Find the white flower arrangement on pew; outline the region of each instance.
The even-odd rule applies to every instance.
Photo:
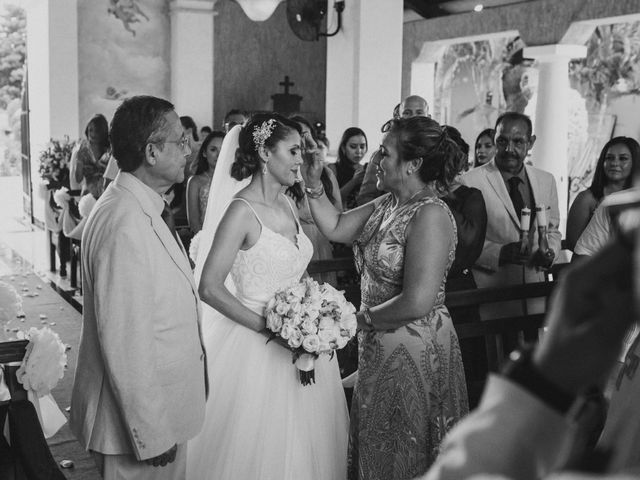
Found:
[[[27,392],[28,399],[33,403],[40,421],[45,438],[51,438],[66,422],[66,417],[60,410],[50,392],[63,377],[67,364],[66,346],[62,342],[57,334],[48,327],[32,328],[26,332],[18,331],[13,339],[22,340],[28,340],[23,359],[15,372],[17,380]],[[7,323],[15,318],[25,318],[22,306],[22,299],[12,285],[0,281],[0,324]],[[11,396],[0,370],[0,400],[8,400]],[[3,330],[9,331],[8,325]]]
[[[315,382],[314,364],[320,354],[333,355],[336,350],[343,348],[356,333],[357,325],[355,314],[356,310],[353,304],[347,301],[342,292],[325,283],[321,285],[308,276],[295,285],[278,291],[265,307],[266,327],[271,339],[279,338],[292,351],[294,364],[298,367],[301,385],[308,385]]]
[[[19,332],[18,336],[29,341],[23,361],[16,373],[17,380],[24,386],[25,390],[33,392],[39,398],[49,394],[63,376],[67,363],[66,349],[59,336],[48,327],[37,329],[32,327],[26,334]]]

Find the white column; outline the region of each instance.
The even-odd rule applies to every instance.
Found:
[[[402,0],[350,0],[345,3],[342,29],[336,36],[328,38],[327,51],[326,114],[327,134],[331,142],[331,151],[335,152],[342,133],[347,127],[356,126],[362,128],[368,136],[371,151],[379,144],[381,125],[392,116],[393,107],[401,100],[403,6]],[[329,1],[329,29],[335,26],[336,17],[332,1]]]
[[[171,100],[175,107],[178,114],[191,116],[199,128],[203,125],[213,125],[214,53],[214,10],[215,0],[172,0],[170,4],[171,30]]]
[[[537,60],[539,73],[535,124],[534,133],[537,137],[532,153],[532,159],[534,166],[553,174],[557,183],[560,214],[560,229],[564,232],[566,223],[568,195],[568,166],[569,92],[568,63],[571,59],[585,57],[587,52],[586,46],[578,45],[556,44],[524,48],[524,54],[525,58],[533,58]]]
[[[38,172],[39,153],[43,150],[50,138],[61,139],[67,134],[72,140],[80,135],[79,114],[78,45],[77,10],[77,0],[32,0],[24,3],[27,19],[27,62],[29,89],[31,166],[33,191],[37,193],[40,180]],[[43,203],[36,200],[34,204],[34,217],[43,220]]]

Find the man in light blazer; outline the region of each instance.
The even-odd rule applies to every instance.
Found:
[[[184,479],[186,463],[186,442],[198,433],[204,420],[205,404],[205,356],[199,325],[199,297],[186,253],[170,222],[162,214],[168,210],[161,195],[175,183],[183,181],[185,163],[190,150],[178,116],[169,102],[155,97],[139,96],[125,100],[114,114],[110,132],[113,153],[121,171],[97,202],[88,219],[82,239],[83,324],[72,396],[70,425],[81,444],[92,453],[104,479]]]
[[[535,141],[531,121],[526,115],[508,111],[499,117],[496,124],[496,158],[482,166],[469,171],[461,179],[462,184],[480,189],[485,201],[488,218],[487,230],[483,250],[473,269],[474,277],[479,288],[521,284],[543,281],[545,277],[543,269],[551,266],[561,249],[561,235],[559,231],[559,214],[557,190],[554,177],[549,173],[524,164],[525,160]],[[544,299],[534,299],[527,301],[513,301],[483,305],[480,310],[481,317],[485,319],[544,312]],[[525,254],[520,254],[520,210],[523,206],[531,209],[531,225],[528,234],[532,249]],[[535,207],[540,204],[547,206],[547,229],[548,249],[543,251],[538,248],[539,243]]]

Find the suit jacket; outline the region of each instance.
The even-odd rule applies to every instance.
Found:
[[[479,288],[494,287],[544,281],[545,277],[544,272],[527,266],[515,265],[499,265],[499,255],[503,245],[520,241],[520,217],[516,212],[502,176],[494,160],[482,166],[471,170],[460,179],[462,184],[479,189],[484,197],[488,218],[485,241],[482,251],[473,268],[474,277]],[[561,234],[558,229],[560,220],[557,191],[554,177],[550,173],[525,165],[531,188],[536,204],[543,204],[551,208],[547,213],[549,246],[555,253],[557,257],[561,249]],[[500,304],[486,305],[481,308],[481,317],[486,318],[523,314],[522,302],[504,302]],[[536,251],[538,243],[537,223],[534,210],[532,216],[532,249]],[[530,301],[527,308],[528,313],[544,311],[543,302]]]
[[[440,455],[421,480],[457,480],[471,478],[477,475],[504,479],[533,480],[545,477],[562,457],[563,447],[571,438],[571,421],[516,384],[500,376],[491,374],[488,380],[486,388],[479,406],[451,430],[443,442]]]
[[[183,443],[197,434],[204,420],[205,394],[205,358],[199,323],[199,297],[186,254],[161,217],[162,198],[129,173],[121,172],[100,198],[89,216],[82,238],[83,324],[72,396],[70,425],[75,435],[85,448],[105,454],[133,454],[140,460],[157,456],[177,444]]]

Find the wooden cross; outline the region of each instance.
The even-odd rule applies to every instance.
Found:
[[[288,76],[289,75],[286,75],[283,82],[279,82],[279,85],[282,85],[284,88],[284,93],[285,95],[289,95],[289,87],[293,86],[296,84],[293,82],[291,82]]]

